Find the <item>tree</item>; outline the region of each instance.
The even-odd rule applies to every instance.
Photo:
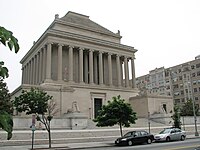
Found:
[[[188,99],[186,103],[184,103],[184,105],[182,107],[181,111],[181,115],[184,116],[193,116],[194,115],[193,108],[193,102],[191,98],[189,101]],[[199,113],[199,108],[196,104],[195,106],[195,114],[198,115]]]
[[[11,139],[12,135],[13,125],[12,115],[13,111],[13,106],[11,100],[10,100],[11,98],[8,90],[7,87],[6,83],[3,82],[3,79],[0,79],[0,128],[1,128],[7,132],[8,133],[7,138],[8,140]]]
[[[120,95],[116,97],[113,97],[111,102],[109,100],[107,105],[103,105],[101,110],[100,110],[98,115],[96,119],[94,119],[94,122],[97,122],[96,126],[102,127],[105,126],[113,126],[117,124],[119,125],[120,129],[121,136],[123,136],[122,131],[122,127],[130,127],[130,124],[134,124],[137,119],[136,114],[133,110],[130,104],[125,102],[125,100],[123,99],[121,99]]]
[[[51,131],[50,124],[54,114],[57,113],[58,109],[56,109],[56,105],[54,101],[51,99],[54,97],[47,95],[47,93],[42,90],[34,88],[31,88],[30,91],[27,91],[23,90],[21,95],[19,97],[15,97],[14,104],[15,107],[18,112],[24,112],[28,115],[33,114],[37,115],[36,116],[37,121],[40,121],[45,127],[48,132],[49,138],[49,148],[51,148]]]
[[[9,77],[8,70],[4,65],[4,61],[0,61],[0,98],[0,128],[1,128],[7,132],[8,132],[7,140],[11,139],[12,135],[13,125],[12,112],[12,108],[13,108],[10,102],[10,96],[8,93],[8,92],[5,82],[4,84],[2,79]],[[12,32],[0,26],[0,44],[2,43],[3,45],[8,46],[10,50],[15,49],[15,53],[17,53],[19,51],[19,47],[18,40],[14,37]]]
[[[173,127],[181,129],[181,125],[180,116],[180,107],[176,105],[174,107],[174,114],[170,117],[172,118],[174,122]]]
[[[8,46],[11,51],[14,48],[16,54],[18,52],[20,47],[19,46],[17,38],[14,37],[12,32],[6,29],[5,28],[0,26],[0,43],[1,43],[6,46]],[[4,78],[7,77],[8,77],[8,69],[5,67],[3,67],[4,63],[3,61],[0,61],[0,77]]]

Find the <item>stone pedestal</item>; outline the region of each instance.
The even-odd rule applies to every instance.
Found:
[[[67,112],[69,113],[65,113],[64,116],[65,118],[69,119],[70,124],[70,128],[73,130],[76,130],[83,129],[87,128],[88,124],[88,118],[85,114],[78,112]]]

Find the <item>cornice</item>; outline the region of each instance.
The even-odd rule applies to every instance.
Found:
[[[113,42],[105,41],[107,40],[102,40],[95,38],[93,38],[86,36],[81,35],[68,32],[65,32],[53,29],[50,29],[48,32],[49,35],[64,38],[62,37],[66,38],[67,37],[68,39],[77,40],[85,42],[94,44],[101,45],[113,48],[121,49],[131,51],[135,53],[137,50],[133,47],[117,43]]]

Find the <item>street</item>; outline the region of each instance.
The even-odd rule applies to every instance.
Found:
[[[118,146],[110,147],[94,148],[90,148],[90,150],[133,150],[131,149],[138,150],[146,150],[144,149],[153,150],[195,150],[193,149],[199,146],[200,146],[200,140],[199,138],[197,139],[187,139],[184,141],[165,142],[159,143],[145,144],[141,145],[127,146]]]

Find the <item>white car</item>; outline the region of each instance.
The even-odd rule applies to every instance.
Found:
[[[156,142],[161,141],[168,141],[183,140],[181,141],[185,140],[186,136],[186,132],[178,128],[166,128],[158,134],[153,136],[155,137],[154,138]]]

